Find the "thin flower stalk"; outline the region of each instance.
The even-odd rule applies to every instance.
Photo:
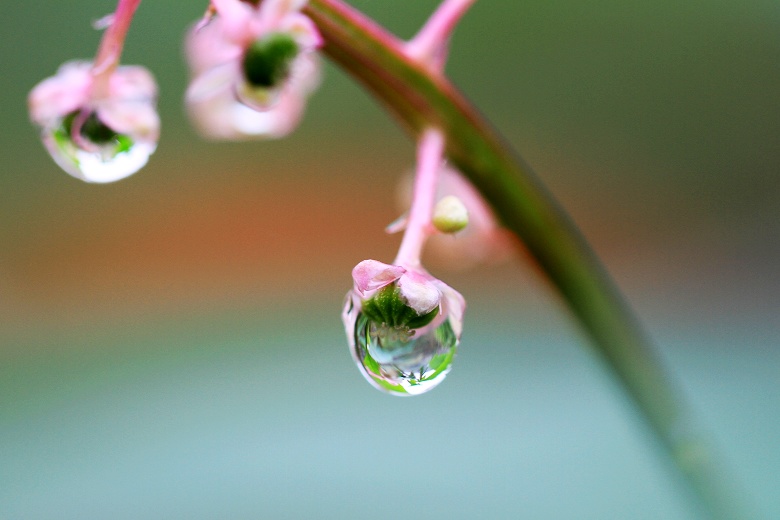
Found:
[[[99,46],[97,54],[93,63],[92,72],[94,79],[92,86],[94,95],[98,97],[109,95],[110,78],[118,66],[127,34],[136,10],[140,4],[142,0],[119,0],[115,13],[111,17],[111,21],[104,33]]]
[[[447,56],[449,39],[457,24],[470,7],[474,4],[477,0],[444,0],[419,32],[406,45],[406,51],[408,55],[431,64],[440,72],[443,68]]]
[[[432,225],[431,221],[437,188],[438,176],[443,158],[444,144],[444,137],[440,131],[430,127],[420,135],[418,149],[417,166],[412,203],[403,238],[398,253],[394,262],[397,265],[420,266],[420,258],[425,241],[435,230]]]

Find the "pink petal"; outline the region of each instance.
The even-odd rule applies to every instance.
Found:
[[[307,0],[264,0],[259,8],[260,12],[259,16],[263,21],[266,30],[273,28],[278,27],[283,19],[290,14],[299,11],[305,5]]]
[[[151,73],[145,67],[139,66],[120,66],[110,79],[110,95],[112,99],[133,100],[148,100],[155,99],[157,95],[157,85],[155,80]]]
[[[220,64],[239,59],[243,49],[237,42],[227,37],[225,23],[220,17],[216,17],[206,25],[200,28],[194,27],[188,33],[186,41],[186,53],[190,66],[196,74]]]
[[[440,304],[441,294],[436,285],[429,276],[415,271],[409,270],[398,280],[398,285],[401,297],[407,305],[416,311],[420,315],[430,312]]]
[[[218,13],[218,21],[220,21],[222,34],[227,39],[236,42],[247,42],[253,38],[252,27],[253,19],[257,16],[257,12],[250,4],[237,0],[212,0],[212,4]]]
[[[406,271],[404,267],[386,264],[373,260],[364,260],[354,267],[352,274],[356,289],[363,295],[367,292],[379,289],[399,279]]]
[[[41,126],[45,126],[56,123],[62,117],[85,105],[88,99],[92,81],[91,71],[91,63],[84,61],[72,61],[64,64],[60,67],[55,75],[44,80],[34,87],[27,98],[32,121]]]
[[[298,95],[303,97],[307,96],[316,89],[320,82],[320,61],[317,55],[313,53],[305,53],[299,55],[294,61],[292,65],[291,74],[286,88],[293,91]]]
[[[289,91],[282,92],[279,101],[269,110],[257,111],[239,102],[231,88],[226,88],[209,98],[198,100],[188,99],[188,111],[194,124],[201,135],[210,139],[227,140],[278,138],[289,134],[296,126],[302,115],[305,103],[302,98]]]
[[[140,140],[152,142],[156,142],[159,138],[160,124],[159,116],[152,101],[125,101],[120,100],[102,104],[97,107],[98,118],[109,127],[118,133],[127,134],[136,141]]]
[[[226,63],[226,64],[214,67],[199,74],[193,79],[188,88],[186,94],[186,102],[197,103],[228,92],[233,95],[232,88],[234,84],[239,78],[239,72],[235,63]]]
[[[449,318],[451,327],[458,338],[460,338],[462,331],[463,316],[466,308],[466,302],[463,296],[458,291],[437,279],[436,284],[440,289],[443,296],[442,303],[442,312]]]
[[[279,30],[290,33],[303,51],[309,51],[319,47],[323,44],[322,38],[314,22],[308,17],[302,14],[296,12],[287,15],[282,20],[279,26]]]

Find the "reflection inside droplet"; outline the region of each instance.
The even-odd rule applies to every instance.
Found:
[[[358,311],[354,324],[354,340],[352,347],[355,358],[369,382],[380,389],[396,395],[416,395],[429,391],[441,382],[449,371],[457,348],[458,340],[448,320],[439,323],[435,322],[419,329],[409,329],[405,327],[392,327],[372,321],[362,313]]]
[[[79,126],[77,132],[73,132],[74,114],[70,114],[62,120],[60,125],[52,129],[44,129],[42,139],[48,151],[57,164],[72,176],[93,183],[106,183],[116,181],[133,174],[146,164],[150,156],[156,150],[156,143],[148,141],[134,141],[130,136],[116,132],[99,121],[94,114],[90,114]]]

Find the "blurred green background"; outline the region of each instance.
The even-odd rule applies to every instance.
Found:
[[[44,151],[26,115],[25,94],[66,60],[92,57],[100,36],[89,23],[114,9],[110,1],[32,1],[7,5],[0,20],[2,175],[0,179],[0,519],[210,519],[389,518],[698,519],[674,474],[556,296],[526,260],[463,271],[430,257],[431,271],[461,291],[470,302],[460,352],[448,380],[429,395],[408,399],[391,398],[370,388],[352,364],[338,315],[353,265],[366,257],[390,262],[399,239],[381,231],[397,215],[396,186],[413,161],[412,143],[350,79],[330,65],[298,131],[285,141],[220,144],[204,142],[189,128],[181,100],[188,80],[180,44],[185,28],[202,14],[206,3],[165,0],[143,2],[127,42],[124,62],[146,64],[159,79],[163,135],[157,152],[143,171],[114,185],[87,185],[60,172]],[[480,0],[455,34],[449,69],[452,78],[518,150],[571,213],[637,310],[748,498],[765,518],[780,518],[780,295],[780,4],[775,0],[694,0],[636,3],[613,0]],[[410,37],[437,3],[432,0],[354,0],[361,8],[404,37]]]

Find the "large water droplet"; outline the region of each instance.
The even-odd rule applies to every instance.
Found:
[[[354,323],[353,355],[366,378],[376,387],[389,393],[397,395],[416,395],[429,391],[440,383],[449,371],[458,345],[458,339],[452,328],[448,319],[441,322],[437,321],[418,329],[411,329],[403,326],[393,327],[373,321],[356,309],[350,310],[357,313]]]
[[[147,163],[150,156],[156,149],[156,143],[148,141],[135,141],[127,135],[118,133],[101,123],[93,113],[85,122],[78,137],[72,135],[73,113],[65,118],[59,126],[43,130],[42,138],[45,146],[55,162],[69,174],[86,182],[105,183],[116,181],[135,173]]]

